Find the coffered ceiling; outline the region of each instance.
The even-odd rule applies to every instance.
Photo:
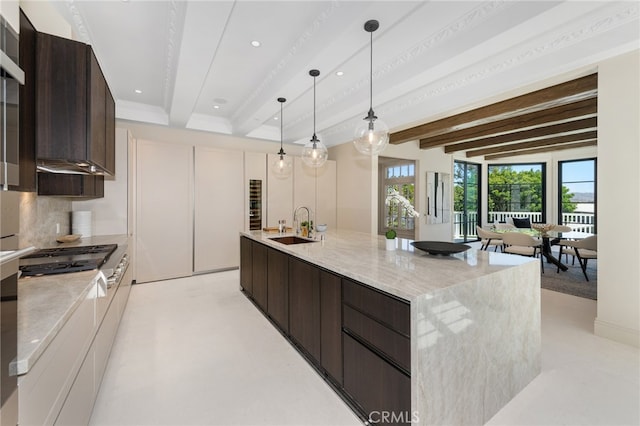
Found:
[[[373,105],[376,113],[395,133],[487,104],[486,100],[580,68],[582,75],[593,74],[598,61],[639,48],[639,3],[635,1],[248,1],[106,1],[54,0],[52,5],[70,24],[78,39],[92,44],[116,100],[118,118],[268,140],[280,140],[279,97],[285,97],[283,126],[285,143],[305,143],[313,132],[313,80],[307,72],[313,68],[320,70],[316,88],[316,129],[322,141],[330,146],[350,141],[355,127],[369,109],[369,35],[362,27],[368,19],[378,19],[381,28],[373,34]],[[563,101],[554,106],[566,112],[581,107],[583,112],[593,107],[593,95],[586,95]],[[479,150],[479,155],[498,155],[471,144],[465,150]],[[423,135],[417,135],[424,147],[432,143]],[[252,47],[251,41],[260,41],[260,47]],[[473,125],[490,125],[480,120]],[[569,129],[558,137],[571,135]],[[529,118],[535,121],[535,110]],[[586,143],[590,138],[574,142]]]

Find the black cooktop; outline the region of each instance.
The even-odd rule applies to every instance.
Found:
[[[42,249],[20,259],[20,264],[19,268],[23,276],[35,276],[75,272],[97,269],[105,262],[117,247],[117,244],[108,244],[106,245],[77,246]]]

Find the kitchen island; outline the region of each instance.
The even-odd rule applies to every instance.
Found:
[[[400,240],[400,248],[386,252],[384,237],[339,230],[328,233],[323,241],[286,245],[271,239],[280,236],[256,231],[241,233],[241,283],[243,290],[364,420],[383,423],[446,424],[484,424],[535,377],[541,370],[540,303],[540,272],[538,262],[528,258],[472,249],[451,256],[436,256],[414,250],[407,240]]]

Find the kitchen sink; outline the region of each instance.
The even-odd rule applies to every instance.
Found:
[[[297,244],[308,243],[317,242],[314,240],[312,240],[295,236],[284,236],[282,237],[276,237],[270,238],[271,240],[287,245]]]

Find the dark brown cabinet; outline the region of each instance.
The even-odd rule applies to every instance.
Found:
[[[243,236],[240,243],[241,249],[240,282],[243,289],[282,332],[362,419],[368,419],[372,412],[394,413],[390,424],[411,422],[410,304],[404,301]]]
[[[321,356],[320,347],[320,275],[317,267],[290,256],[289,261],[289,331],[291,336],[316,363],[320,363]]]
[[[44,173],[38,173],[38,194],[42,195],[74,197],[93,198],[104,197],[104,176]]]
[[[37,33],[36,61],[37,77],[36,111],[37,125],[36,136],[38,160],[65,161],[78,164],[87,163],[108,174],[115,173],[115,156],[107,153],[111,151],[112,147],[107,148],[107,133],[115,126],[114,115],[111,111],[114,106],[112,100],[107,100],[108,86],[90,45],[43,33]],[[107,114],[107,106],[110,110]]]
[[[341,311],[342,307],[341,277],[321,269],[320,274],[320,328],[321,350],[321,365],[332,378],[340,385],[343,383],[342,346],[342,315]]]
[[[252,271],[252,293],[254,301],[265,311],[267,311],[267,252],[268,248],[260,243],[253,243],[252,248],[252,260],[253,264]]]
[[[19,186],[10,186],[11,190],[31,192],[36,192],[36,140],[35,131],[36,127],[35,118],[36,87],[35,83],[36,73],[36,30],[24,13],[20,9],[19,65],[25,74],[25,84],[20,86],[19,93]]]
[[[267,256],[268,261],[267,272],[267,284],[268,314],[278,325],[285,333],[289,331],[289,287],[288,283],[289,277],[289,270],[288,266],[289,258],[287,254],[269,248]]]
[[[240,242],[240,284],[242,288],[248,295],[252,295],[252,267],[253,263],[252,258],[252,246],[254,243],[248,237],[241,237]]]
[[[40,167],[61,171],[92,172],[111,175],[115,174],[115,102],[91,46],[75,41],[43,33],[37,33],[35,56],[36,101],[34,105],[36,124],[35,128],[36,160]],[[53,195],[87,197],[103,197],[104,178],[98,175],[87,175],[73,174],[69,177],[61,178],[52,173],[38,173],[38,194],[43,195]]]
[[[364,413],[384,411],[396,414],[391,423],[402,424],[411,422],[410,337],[410,304],[348,279],[343,279],[343,313],[344,389]]]
[[[361,412],[371,416],[372,413],[393,413],[392,421],[384,424],[409,424],[411,420],[411,378],[387,362],[358,341],[345,333],[344,338],[344,390],[356,403],[359,407]],[[370,417],[373,421],[378,420],[374,417]]]

